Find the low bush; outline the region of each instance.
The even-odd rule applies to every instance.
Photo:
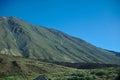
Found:
[[[98,76],[108,75],[109,73],[109,72],[105,70],[101,70],[97,72],[94,74]]]

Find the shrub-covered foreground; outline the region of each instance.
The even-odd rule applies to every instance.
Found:
[[[120,80],[120,67],[103,68],[101,69],[80,69],[70,68],[62,66],[57,65],[52,63],[44,62],[37,60],[29,59],[18,57],[2,55],[0,55],[0,80]]]
[[[69,71],[65,71],[52,73],[39,74],[39,76],[34,76],[36,73],[33,75],[26,75],[26,77],[24,76],[18,75],[12,76],[14,75],[10,76],[11,75],[4,77],[0,78],[0,80],[34,80],[32,79],[37,80],[120,80],[120,68],[106,68],[102,69],[97,69],[85,70],[75,69],[75,70],[73,69]]]
[[[34,80],[40,80],[38,79],[42,80],[42,78],[44,75],[44,79],[43,80],[120,80],[120,68],[104,68],[102,69],[98,69],[84,70],[78,70],[65,72],[57,73],[42,75],[41,75],[37,78]]]

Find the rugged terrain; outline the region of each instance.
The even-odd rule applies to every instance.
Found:
[[[55,64],[49,63],[34,59],[22,58],[23,57],[9,56],[4,54],[2,55],[1,53],[0,58],[0,80],[119,80],[120,78],[120,67],[113,67],[97,69],[80,69],[70,68],[62,66],[57,65]]]
[[[36,26],[29,23],[20,19],[13,17],[0,17],[0,80],[120,80],[120,53],[118,52],[102,49],[95,46],[81,39],[79,39],[57,30],[44,27],[40,26]]]
[[[26,22],[20,19],[13,17],[0,17],[0,54],[5,54],[17,56],[22,56],[27,58],[31,58],[45,60],[61,62],[69,62],[76,63],[80,62],[85,63],[96,63],[115,64],[120,64],[120,56],[116,55],[116,53],[111,51],[106,50],[96,47],[85,41],[81,39],[73,37],[60,31],[44,27],[40,26],[36,26]]]

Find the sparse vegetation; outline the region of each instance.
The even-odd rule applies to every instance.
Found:
[[[6,17],[4,20],[4,17],[0,17],[0,54],[7,54],[9,55],[20,56],[28,58],[40,59],[52,61],[65,62],[74,62],[79,63],[77,62],[90,63],[99,63],[116,64],[120,64],[120,59],[117,57],[119,57],[116,52],[105,50],[94,46],[81,39],[74,37],[57,30],[44,27],[40,26],[39,27],[26,22],[23,20],[10,16],[11,17]]]
[[[51,80],[120,80],[120,67],[114,67],[110,64],[116,64],[120,65],[120,57],[117,52],[110,51],[99,48],[92,45],[88,43],[81,39],[70,36],[60,31],[43,27],[37,27],[34,25],[25,22],[25,21],[18,19],[14,17],[5,17],[7,18],[0,17],[0,80]],[[57,62],[56,64],[47,62],[44,61]],[[55,65],[59,63],[63,63],[59,65]],[[94,68],[102,68],[100,69],[92,69]],[[83,68],[81,69],[74,69],[76,68]],[[65,66],[60,66],[63,64]]]
[[[32,79],[39,80],[36,78],[41,78],[41,77],[47,80],[105,80],[103,79],[108,80],[106,79],[111,80],[119,80],[119,75],[120,77],[119,70],[120,72],[120,67],[115,67],[117,68],[112,67],[108,68],[94,69],[77,69],[65,67],[54,64],[53,63],[43,62],[39,60],[32,59],[28,59],[20,57],[8,56],[4,55],[0,55],[0,57],[4,63],[0,63],[0,80],[34,80]]]

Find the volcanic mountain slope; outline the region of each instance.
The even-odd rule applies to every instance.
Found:
[[[5,54],[18,56],[22,56],[28,58],[33,58],[45,60],[63,62],[73,62],[94,63],[99,63],[116,64],[120,64],[120,57],[118,56],[113,52],[108,51],[94,46],[88,43],[81,39],[73,37],[62,32],[57,30],[52,29],[39,26],[36,26],[26,22],[20,19],[18,19],[14,17],[0,17],[0,54]]]

